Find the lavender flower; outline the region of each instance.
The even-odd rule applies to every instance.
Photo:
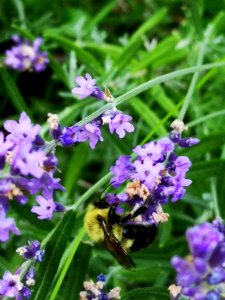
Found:
[[[100,126],[99,122],[93,122],[85,125],[80,128],[80,132],[78,136],[78,141],[81,142],[88,140],[89,140],[89,144],[92,150],[93,149],[94,149],[99,140],[100,141],[103,141],[103,137],[101,135]]]
[[[6,218],[6,214],[5,214],[4,210],[0,210],[0,242],[4,242],[8,240],[9,238],[10,233],[15,233],[13,234],[19,235],[20,233],[19,229],[17,227],[14,222],[13,218]]]
[[[43,42],[43,40],[39,37],[36,38],[33,43],[31,43],[27,40],[21,40],[18,36],[14,36],[13,39],[16,45],[11,48],[11,49],[6,51],[5,65],[9,66],[13,69],[20,71],[31,71],[40,72],[44,70],[49,61],[47,57],[47,53],[46,52],[42,52],[40,51],[40,47]]]
[[[97,281],[95,284],[91,279],[90,281],[86,281],[83,283],[84,287],[85,290],[80,292],[80,300],[97,300],[95,299],[104,300],[115,300],[120,299],[120,288],[118,287],[112,289],[108,292],[106,292],[103,290],[105,281],[105,277],[103,274],[99,274],[101,275],[97,276]]]
[[[53,199],[45,199],[45,198],[41,196],[37,196],[36,199],[36,200],[39,205],[40,206],[35,206],[30,210],[34,213],[38,214],[38,219],[49,219],[49,221],[52,217],[53,212],[56,210],[56,205]]]
[[[109,125],[110,133],[113,133],[115,130],[119,137],[120,138],[124,138],[126,132],[133,132],[134,130],[134,126],[128,122],[132,120],[132,117],[124,114],[121,112],[117,111],[117,112],[113,118],[111,120],[110,118]]]
[[[105,98],[105,94],[94,84],[96,84],[96,80],[94,79],[92,79],[91,75],[87,73],[85,76],[86,77],[78,76],[75,79],[75,81],[79,87],[76,87],[72,89],[72,93],[79,96],[82,99],[87,98],[85,97],[91,96],[101,100],[104,100]]]
[[[5,272],[2,279],[0,281],[0,297],[8,297],[13,298],[14,296],[16,300],[21,300],[25,299],[30,298],[32,293],[29,287],[34,285],[35,283],[36,271],[35,273],[34,262],[41,262],[45,251],[40,249],[40,242],[36,241],[31,241],[28,245],[18,248],[17,251],[25,260],[32,259],[32,263],[28,270],[25,271],[26,265],[24,264],[21,265],[13,275],[8,271]],[[26,273],[22,276],[22,272]]]
[[[32,211],[38,214],[40,219],[50,219],[54,211],[63,211],[62,207],[53,201],[53,194],[54,190],[65,190],[60,184],[58,179],[53,177],[56,169],[58,161],[54,154],[54,150],[56,145],[54,141],[47,143],[39,136],[40,129],[40,125],[33,125],[26,113],[22,113],[18,122],[13,120],[9,120],[4,123],[4,128],[9,133],[5,136],[0,132],[1,149],[0,154],[1,175],[0,184],[0,204],[1,208],[0,217],[0,231],[2,231],[0,241],[4,241],[8,240],[10,231],[19,235],[19,231],[12,219],[6,217],[9,207],[9,200],[15,200],[21,205],[27,204],[27,196],[39,193],[43,194],[36,197],[41,206],[32,208]]]
[[[204,223],[193,227],[187,230],[186,235],[191,256],[192,257],[184,259],[175,255],[170,262],[177,272],[177,282],[179,290],[179,296],[172,293],[173,299],[179,299],[179,297],[184,296],[199,300],[210,299],[223,299],[225,296],[225,271],[224,267],[225,259],[225,236],[224,232],[225,226],[221,220],[216,220],[212,223]]]
[[[33,242],[28,242],[28,245],[23,246],[17,249],[16,252],[25,259],[27,260],[33,258],[34,260],[35,261],[40,262],[43,260],[44,250],[41,250],[41,245],[39,241],[31,241]]]
[[[130,122],[132,119],[132,117],[124,114],[120,111],[116,109],[115,104],[113,108],[108,111],[92,121],[92,122],[79,127],[75,123],[72,127],[67,127],[62,130],[56,119],[55,115],[50,114],[50,129],[51,135],[57,142],[63,146],[70,146],[78,142],[82,142],[88,140],[91,148],[94,149],[98,141],[103,141],[101,134],[101,126],[107,124],[112,135],[115,131],[120,138],[124,138],[126,132],[134,132],[134,126]],[[78,96],[83,99],[89,96],[102,100],[113,102],[114,98],[106,87],[105,92],[101,91],[96,85],[96,80],[94,79],[88,73],[84,76],[86,77],[78,76],[74,79],[79,86],[72,89],[72,93]]]
[[[3,276],[3,278],[4,279],[0,280],[0,295],[6,297],[14,297],[21,291],[23,287],[23,283],[20,280],[19,275],[14,275],[7,271],[6,271]]]
[[[191,185],[191,180],[185,178],[186,174],[191,166],[191,162],[188,157],[182,156],[177,156],[175,152],[176,148],[179,144],[174,142],[169,138],[163,138],[158,141],[150,142],[142,146],[136,146],[133,150],[136,159],[131,159],[131,156],[120,156],[115,165],[110,170],[112,174],[111,183],[114,188],[120,188],[122,184],[126,184],[125,190],[117,194],[106,194],[105,198],[108,203],[113,206],[118,214],[124,212],[124,204],[127,205],[129,212],[134,213],[141,207],[142,213],[138,215],[137,219],[132,219],[133,222],[156,224],[160,222],[166,222],[168,219],[168,214],[163,212],[162,206],[168,203],[168,201],[174,202],[180,199],[184,196],[187,186]]]

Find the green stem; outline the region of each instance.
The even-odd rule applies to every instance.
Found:
[[[188,128],[195,126],[200,123],[203,123],[208,120],[214,118],[225,115],[225,110],[221,110],[221,111],[214,112],[205,116],[199,118],[187,124]]]
[[[88,190],[71,206],[66,208],[68,209],[72,209],[76,210],[82,202],[87,200],[90,197],[103,185],[112,177],[112,174],[110,173],[108,173],[103,177]]]
[[[216,186],[215,181],[212,177],[211,182],[211,190],[213,201],[213,205],[214,203],[213,208],[214,206],[215,217],[219,218],[221,219],[222,217],[220,213],[219,205],[218,203],[218,199],[216,190]]]
[[[116,102],[107,104],[102,107],[95,112],[86,117],[82,120],[77,123],[76,125],[81,126],[90,122],[105,112],[111,109],[117,105],[121,104],[125,102],[129,99],[145,91],[154,86],[159,84],[173,79],[179,77],[196,72],[198,72],[209,69],[223,67],[225,66],[225,62],[220,62],[218,63],[214,63],[191,67],[176,71],[160,76],[154,79],[148,81],[134,88],[115,99],[115,101]]]
[[[14,0],[15,5],[17,10],[19,19],[23,28],[26,28],[26,20],[25,15],[24,8],[23,4],[21,0]]]
[[[178,118],[179,120],[183,120],[191,101],[200,73],[198,70],[196,70],[193,75],[188,91],[184,102],[179,114]],[[200,50],[198,56],[196,67],[200,67],[199,68],[202,66],[205,52],[209,37],[211,31],[211,27],[209,27],[206,31],[205,37],[202,43],[201,44]]]

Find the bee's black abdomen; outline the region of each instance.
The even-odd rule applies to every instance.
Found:
[[[141,249],[146,247],[154,241],[157,232],[157,228],[155,224],[150,225],[134,224],[128,224],[123,227],[123,236],[128,239],[132,239],[135,241],[134,242],[130,249],[132,251],[137,251]]]

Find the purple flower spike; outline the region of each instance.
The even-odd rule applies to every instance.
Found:
[[[38,219],[46,219],[50,220],[52,217],[53,212],[55,211],[56,205],[52,199],[45,199],[45,198],[41,196],[37,196],[36,199],[36,200],[39,205],[40,206],[34,206],[31,210],[32,212],[37,214],[38,215]]]
[[[21,256],[25,259],[27,260],[33,258],[34,258],[35,261],[40,262],[43,260],[44,250],[41,250],[41,245],[39,241],[31,241],[33,242],[29,242],[29,244],[21,247],[16,250],[19,254]]]
[[[33,125],[30,119],[25,112],[22,112],[21,114],[18,122],[13,120],[8,120],[4,122],[4,128],[10,133],[7,137],[6,140],[16,144],[17,143],[22,139],[30,140],[31,142],[34,141],[40,130],[40,125]]]
[[[112,134],[115,130],[119,137],[119,138],[123,138],[125,136],[126,132],[128,132],[130,133],[134,131],[134,126],[128,122],[132,120],[132,117],[124,114],[122,112],[118,112],[111,120],[109,123],[110,134],[111,132]]]
[[[78,96],[82,99],[87,98],[85,97],[91,96],[101,100],[105,99],[105,95],[104,94],[95,84],[96,84],[96,80],[94,79],[92,79],[91,75],[87,73],[85,76],[86,77],[78,76],[75,79],[75,80],[78,86],[78,87],[73,88],[72,91],[73,94]]]
[[[49,61],[47,57],[47,53],[45,52],[41,52],[39,48],[43,41],[40,37],[36,38],[32,45],[29,41],[25,40],[22,41],[18,36],[13,36],[12,39],[16,45],[9,50],[6,51],[5,65],[9,66],[13,69],[20,71],[31,71],[40,72],[44,70]]]
[[[225,235],[223,231],[225,225],[219,220],[213,222],[213,224],[207,223],[200,224],[188,229],[186,234],[191,256],[187,256],[187,259],[183,259],[178,257],[172,257],[171,263],[177,272],[177,283],[180,290],[180,296],[187,296],[194,300],[215,300],[223,299],[225,290],[224,287],[225,282],[224,255],[225,252],[219,250],[224,248]],[[179,298],[173,298],[171,299],[181,299]]]
[[[15,297],[18,293],[18,292],[22,290],[23,286],[19,278],[19,275],[14,275],[7,271],[6,271],[3,276],[3,278],[4,279],[0,280],[0,295],[4,296],[5,297]]]
[[[209,259],[214,249],[215,249],[219,242],[221,242],[224,238],[222,234],[213,226],[209,223],[204,223],[200,225],[199,225],[187,230],[186,236],[189,243],[190,250],[193,255],[197,257],[200,257],[205,259]]]
[[[13,219],[11,218],[6,218],[5,212],[2,210],[0,210],[0,242],[4,242],[8,240],[10,232],[15,233],[13,234],[19,235],[20,233],[19,229],[16,226]]]

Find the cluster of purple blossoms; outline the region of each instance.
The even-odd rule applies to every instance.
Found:
[[[118,110],[114,106],[114,108],[108,111],[100,116],[89,123],[82,126],[77,126],[76,124],[70,127],[65,127],[64,129],[57,123],[55,114],[53,119],[50,115],[50,125],[52,138],[56,140],[60,145],[65,146],[71,146],[76,143],[83,142],[88,140],[91,148],[94,149],[96,145],[99,141],[103,141],[103,138],[101,134],[101,127],[105,124],[109,126],[109,130],[111,134],[115,132],[120,138],[124,138],[126,132],[134,132],[134,126],[128,122],[132,121],[132,117]],[[91,96],[104,101],[113,102],[113,98],[109,91],[102,92],[96,85],[96,80],[92,78],[89,74],[86,74],[85,77],[79,76],[75,78],[75,80],[79,87],[72,88],[72,93],[79,96],[82,99]]]
[[[85,281],[83,285],[85,290],[80,292],[80,300],[115,300],[120,299],[120,288],[118,287],[111,289],[108,293],[103,290],[104,285],[105,281],[105,277],[103,274],[99,274],[101,275],[97,276],[97,282],[95,283],[91,280],[89,281]]]
[[[216,220],[211,223],[204,223],[193,227],[187,230],[186,237],[191,255],[184,259],[177,256],[173,257],[171,261],[172,266],[177,272],[177,286],[173,285],[169,287],[173,299],[181,299],[184,295],[187,299],[204,300],[214,300],[225,299],[225,224],[220,220]]]
[[[35,284],[35,280],[36,274],[34,266],[34,262],[40,262],[43,260],[44,250],[41,250],[41,244],[37,241],[29,242],[29,244],[24,246],[17,249],[17,252],[26,260],[31,259],[32,263],[30,267],[26,270],[26,265],[24,262],[21,266],[14,274],[8,271],[5,272],[2,279],[0,281],[0,296],[3,297],[15,298],[17,300],[21,300],[26,299],[31,297],[32,292],[30,288]]]
[[[26,204],[28,200],[27,196],[39,193],[35,198],[39,206],[35,206],[30,210],[37,214],[39,219],[51,219],[53,212],[63,211],[64,207],[60,204],[53,202],[53,194],[54,190],[65,190],[54,176],[58,161],[54,154],[55,142],[46,142],[39,136],[40,126],[32,124],[30,118],[23,112],[20,117],[18,122],[13,120],[8,120],[4,122],[4,129],[9,133],[5,135],[0,131],[0,219],[0,241],[5,242],[9,237],[9,233],[20,234],[12,218],[6,218],[6,213],[8,212],[10,200],[14,200],[21,205]]]
[[[13,35],[12,39],[16,45],[11,48],[11,49],[6,51],[5,65],[10,67],[13,69],[20,71],[29,71],[40,72],[44,70],[49,61],[47,56],[47,52],[44,52],[40,51],[40,47],[43,42],[42,38],[38,37],[31,43],[27,40],[21,40],[18,35]]]
[[[153,141],[141,146],[136,146],[133,150],[135,159],[130,156],[120,156],[115,165],[110,170],[112,174],[111,183],[114,188],[119,188],[122,184],[127,183],[124,192],[117,194],[106,193],[105,198],[108,203],[114,206],[118,214],[123,213],[125,208],[136,215],[139,208],[142,207],[141,212],[133,221],[137,222],[155,224],[168,221],[168,215],[162,211],[162,206],[168,203],[168,201],[175,202],[183,197],[187,186],[191,185],[191,180],[185,178],[187,172],[191,166],[191,162],[187,156],[178,156],[175,152],[176,146],[190,147],[200,141],[194,138],[188,138],[182,139],[180,135],[179,141],[174,141],[170,138],[163,138],[157,141]],[[177,127],[178,124],[184,124],[180,121],[176,120],[172,125],[174,135],[176,131],[181,131],[180,125]],[[182,140],[187,141],[182,143]]]

